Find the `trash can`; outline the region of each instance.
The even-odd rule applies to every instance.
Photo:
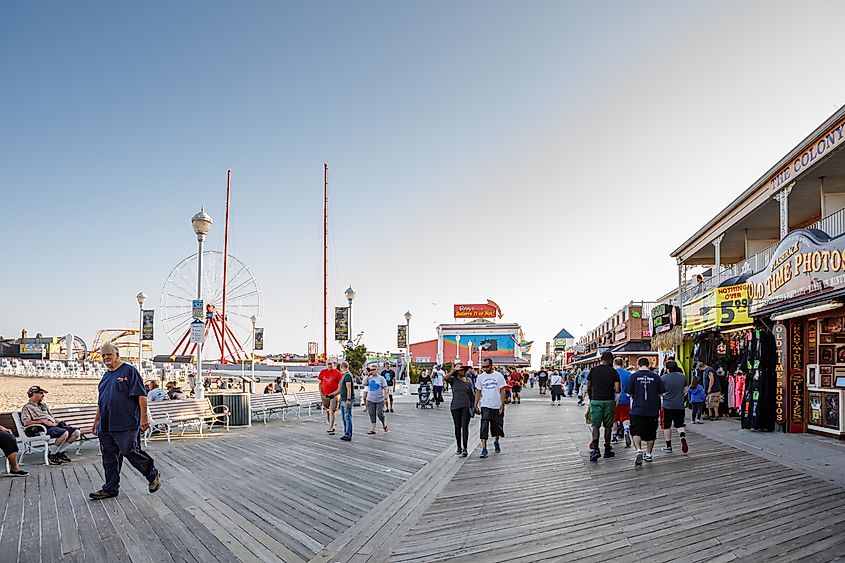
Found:
[[[229,410],[229,424],[234,427],[243,426],[251,426],[251,416],[250,393],[214,393],[207,395],[210,401],[212,406],[225,405]]]

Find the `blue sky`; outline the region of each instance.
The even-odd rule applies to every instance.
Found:
[[[323,161],[330,165],[330,306],[344,304],[343,291],[350,284],[358,291],[353,328],[373,350],[395,348],[395,325],[412,310],[411,341],[433,337],[436,322],[451,321],[451,304],[498,301],[509,321],[522,322],[529,340],[547,341],[563,326],[579,336],[630,300],[653,299],[676,283],[670,252],[843,103],[836,49],[807,49],[821,37],[836,37],[844,9],[834,2],[815,2],[808,8],[785,2],[603,2],[308,2],[157,2],[143,3],[4,3],[0,9],[0,102],[4,112],[0,146],[4,272],[0,279],[0,334],[74,332],[90,342],[97,329],[136,324],[135,294],[143,289],[154,307],[169,271],[196,248],[188,220],[203,205],[216,221],[208,246],[221,250],[226,169],[233,169],[230,252],[253,268],[264,290],[263,326],[268,350],[304,352],[306,341],[321,339],[321,197]],[[157,352],[170,352],[166,339],[157,340]],[[656,225],[656,209],[667,211]]]

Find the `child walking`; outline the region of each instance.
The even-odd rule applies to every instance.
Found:
[[[692,381],[689,387],[688,392],[689,401],[692,405],[692,424],[704,424],[701,420],[705,407],[706,395],[704,387],[700,383],[698,376],[693,376]]]

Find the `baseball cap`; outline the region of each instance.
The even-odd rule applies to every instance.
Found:
[[[39,393],[47,393],[47,391],[39,386],[35,385],[30,387],[27,392],[28,394]]]

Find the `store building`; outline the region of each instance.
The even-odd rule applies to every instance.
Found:
[[[723,333],[732,330],[720,325],[722,313],[735,313],[746,303],[751,324],[738,327],[739,340],[747,345],[742,365],[746,371],[746,386],[742,398],[741,411],[743,427],[794,432],[812,432],[845,439],[842,405],[845,398],[845,334],[841,334],[845,312],[845,185],[845,106],[825,121],[709,222],[672,253],[679,265],[679,290],[685,334],[695,323],[712,321],[694,313],[712,308],[717,316],[716,332]],[[713,273],[699,280],[686,280],[690,266],[710,266]],[[727,287],[739,296],[740,305],[718,303],[718,291]],[[733,290],[744,285],[747,297]]]
[[[607,350],[625,359],[628,364],[635,365],[639,357],[651,357],[656,365],[657,353],[651,349],[650,312],[656,303],[632,301],[591,331],[581,337],[575,346],[573,356],[567,367],[572,370],[580,371],[594,367],[600,363],[600,355]]]
[[[482,319],[477,319],[466,323],[458,323],[442,324],[438,326],[436,339],[411,344],[410,349],[414,363],[421,367],[429,367],[435,364],[453,363],[457,361],[479,365],[482,358],[492,358],[495,364],[502,366],[525,367],[530,365],[529,353],[531,342],[525,342],[521,326],[516,323],[498,323]]]

